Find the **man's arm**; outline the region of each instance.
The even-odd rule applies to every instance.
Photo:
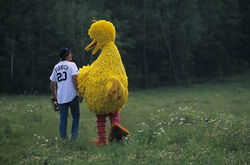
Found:
[[[78,91],[78,87],[76,86],[78,86],[77,79],[78,75],[74,75],[72,76],[73,84],[74,86],[77,91]]]
[[[78,91],[78,84],[77,79],[78,75],[73,75],[72,78],[73,84],[76,90]],[[81,103],[83,99],[81,95],[79,93],[79,102]]]
[[[51,86],[52,97],[53,99],[57,99],[56,85],[56,82],[52,81],[51,82],[50,86]]]

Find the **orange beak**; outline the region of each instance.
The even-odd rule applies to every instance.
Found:
[[[92,55],[94,55],[99,49],[97,45],[97,41],[94,39],[89,45],[85,47],[85,51],[88,51],[94,48],[93,52],[92,50]]]

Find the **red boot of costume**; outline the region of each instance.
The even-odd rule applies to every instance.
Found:
[[[110,129],[109,136],[109,140],[111,143],[114,139],[117,142],[119,142],[124,139],[122,138],[128,136],[130,134],[128,130],[124,128],[120,125],[120,117],[118,112],[116,113],[114,113],[109,116],[111,128]]]

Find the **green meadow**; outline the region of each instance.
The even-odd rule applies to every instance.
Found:
[[[175,86],[130,92],[126,106],[121,112],[121,125],[128,129],[131,134],[121,143],[113,143],[103,147],[88,144],[88,142],[97,138],[96,129],[95,116],[87,108],[84,102],[81,104],[79,136],[78,140],[71,142],[70,140],[62,141],[59,137],[59,113],[52,110],[49,95],[34,96],[30,95],[0,95],[0,164],[108,164],[106,165],[115,164],[176,164],[180,165],[187,164],[200,165],[209,164],[226,164],[231,165],[246,164],[250,164],[250,94],[250,79],[247,73],[238,76],[186,86]],[[71,122],[71,116],[69,112],[68,129],[68,134],[70,138]],[[109,120],[107,120],[107,135],[109,131]]]

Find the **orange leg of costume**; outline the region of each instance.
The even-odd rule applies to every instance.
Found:
[[[97,115],[96,118],[97,116],[97,121],[96,119],[97,125],[97,130],[98,138],[100,143],[106,144],[106,138],[107,140],[106,133],[106,115]]]
[[[120,117],[118,112],[108,115],[96,115],[97,119],[96,121],[97,123],[97,127],[98,141],[92,141],[89,143],[95,143],[102,146],[109,143],[107,142],[106,129],[106,117],[109,116],[111,129],[110,128],[109,139],[111,141],[115,140],[118,142],[122,140],[124,136],[125,137],[130,134],[129,133],[126,129],[121,126],[120,125]]]
[[[106,133],[106,119],[107,115],[97,115],[97,121],[96,119],[97,125],[97,131],[99,143],[107,144],[106,143],[106,138],[107,140]],[[110,122],[110,126],[114,125],[112,124],[116,124],[120,125],[120,119],[118,111],[117,113],[110,114],[109,116]]]
[[[118,112],[114,113],[110,115],[109,114],[110,123],[111,127],[109,135],[109,140],[111,143],[114,139],[117,142],[122,141],[124,136],[125,137],[128,136],[130,134],[129,131],[124,128],[120,125],[120,117]]]
[[[110,122],[110,126],[111,126],[116,123],[117,124],[121,125],[120,124],[120,116],[119,112],[115,112],[117,113],[114,113],[110,115],[109,116]]]

